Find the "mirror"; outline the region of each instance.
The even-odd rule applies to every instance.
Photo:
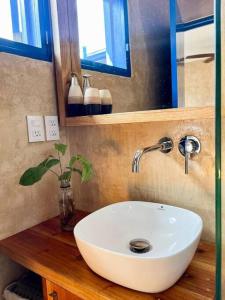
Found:
[[[156,0],[77,0],[77,8],[79,28],[80,54],[82,73],[92,74],[91,85],[99,89],[109,89],[113,98],[113,113],[184,107],[194,107],[214,105],[214,17],[214,0],[172,0],[168,1]],[[113,47],[115,56],[120,53],[123,63],[117,64],[113,59]],[[125,73],[116,72],[115,69],[122,69]],[[95,68],[96,64],[100,69]]]
[[[101,0],[77,0],[78,29],[79,33],[79,41],[81,64],[82,68],[112,74],[131,77],[130,60],[129,31],[128,24],[128,15],[127,0],[121,0],[107,1]]]
[[[171,81],[170,54],[169,1],[162,0],[140,0],[77,0],[77,9],[79,28],[80,54],[82,70],[83,74],[88,73],[92,75],[91,81],[91,85],[100,89],[109,89],[112,95],[113,101],[113,113],[145,110],[171,107]],[[83,60],[86,55],[84,49],[88,45],[88,41],[84,41],[83,31],[86,29],[95,41],[95,43],[103,39],[102,48],[106,50],[110,65],[113,65],[111,49],[114,48],[114,52],[123,50],[122,56],[124,61],[131,65],[131,69],[130,74],[125,75],[120,73],[95,70],[84,65]],[[83,11],[81,5],[85,1],[85,3]],[[101,30],[94,33],[100,26]],[[124,52],[126,52],[127,58],[124,58]],[[112,47],[108,47],[107,43],[112,45]],[[126,41],[126,34],[128,38]]]
[[[0,21],[0,39],[5,39],[9,41],[9,47],[13,47],[13,42],[17,42],[36,47],[41,48],[42,46],[42,40],[40,28],[40,9],[41,4],[37,1],[39,0],[27,1],[23,0],[19,1],[1,0]]]
[[[177,0],[176,29],[176,63],[172,60],[172,68],[173,74],[172,78],[173,82],[177,82],[177,86],[174,87],[173,94],[173,107],[197,107],[214,105],[214,63],[215,47],[214,42],[215,38],[214,17],[214,0],[202,0],[198,1],[190,0]],[[172,55],[175,55],[174,50]]]

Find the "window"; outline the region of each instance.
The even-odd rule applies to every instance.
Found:
[[[48,0],[0,0],[0,51],[44,60],[51,61],[51,56],[49,14]]]
[[[81,64],[82,68],[87,69],[130,77],[131,74],[129,40],[128,17],[127,0],[77,0],[78,22],[79,34],[80,50]]]

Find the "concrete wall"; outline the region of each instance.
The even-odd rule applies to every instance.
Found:
[[[26,115],[56,115],[56,101],[53,72],[52,64],[44,62],[6,54],[0,53],[0,141],[0,152],[1,156],[0,171],[1,176],[0,187],[0,239],[7,237],[41,222],[58,214],[57,195],[58,187],[58,183],[52,175],[47,175],[43,181],[31,187],[23,187],[18,184],[20,176],[27,168],[43,160],[47,156],[52,153],[53,143],[49,142],[29,144],[27,138]],[[0,293],[5,284],[17,277],[21,269],[4,257],[0,255]],[[61,134],[62,141],[67,142],[66,132],[62,129]]]
[[[203,218],[204,226],[203,239],[211,241],[214,241],[214,225],[215,221],[214,208],[215,203],[214,194],[214,120],[203,120],[159,122],[153,122],[138,124],[109,125],[101,126],[70,128],[69,134],[70,138],[71,152],[83,153],[92,161],[95,171],[95,175],[92,181],[86,184],[80,185],[78,177],[74,177],[73,187],[76,197],[77,207],[85,210],[92,211],[111,203],[129,200],[137,200],[150,201],[169,204],[189,209],[195,211]],[[174,149],[170,154],[165,155],[158,151],[146,154],[141,161],[141,170],[139,174],[135,174],[131,172],[131,165],[134,153],[138,148],[150,146],[156,144],[161,137],[168,136],[174,140]],[[202,152],[190,162],[190,170],[189,175],[184,175],[184,157],[179,153],[178,146],[179,140],[186,135],[195,135],[200,139],[202,146]]]

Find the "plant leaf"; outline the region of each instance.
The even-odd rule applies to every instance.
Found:
[[[59,159],[51,158],[53,159],[48,159],[46,163],[45,162],[45,166],[48,170],[49,169],[56,165],[60,163]]]
[[[68,169],[74,172],[80,173],[79,174],[81,177],[82,175],[82,171],[80,169],[76,168],[66,167]]]
[[[69,167],[72,168],[74,164],[78,159],[78,155],[74,155],[76,156],[72,156],[69,162]]]
[[[44,167],[49,159],[49,156],[48,158],[41,162],[38,166],[40,167]]]
[[[92,165],[88,165],[90,166],[87,166],[82,169],[82,173],[81,180],[82,182],[86,182],[90,180],[93,175]]]
[[[24,172],[20,179],[20,185],[27,186],[33,185],[35,183],[39,181],[48,170],[48,169],[42,166],[38,166],[36,167],[30,168]]]
[[[67,149],[67,145],[58,143],[59,144],[55,143],[55,150],[56,150],[62,154],[63,155],[65,155],[65,153]]]
[[[72,172],[70,171],[66,171],[61,175],[59,176],[59,180],[60,180],[63,181],[61,180],[70,181]]]
[[[81,177],[82,175],[82,171],[81,170],[76,168],[72,168],[73,173],[74,172],[77,172]]]
[[[80,155],[75,155],[70,159],[69,166],[68,168],[75,172],[79,173],[81,177],[81,181],[84,182],[89,181],[93,174],[93,171],[92,164],[84,157]],[[79,162],[81,164],[82,168],[82,169],[75,168],[73,167],[75,163],[75,162]]]
[[[26,186],[32,185],[40,180],[47,171],[54,166],[58,164],[59,164],[59,160],[54,158],[48,157],[48,158],[41,162],[38,166],[30,168],[24,172],[20,179],[20,184]]]
[[[82,171],[81,180],[82,182],[86,182],[86,181],[90,180],[93,174],[93,170],[92,165],[86,158],[80,155],[77,155],[78,161],[82,166]]]

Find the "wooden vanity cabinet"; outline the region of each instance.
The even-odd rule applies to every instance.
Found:
[[[43,290],[44,300],[82,300],[82,299],[73,294],[59,286],[43,278],[42,280],[43,284]]]
[[[92,272],[82,258],[75,242],[73,234],[69,232],[62,232],[60,227],[59,218],[56,217],[35,226],[10,237],[0,241],[0,251],[16,262],[40,276],[43,282],[44,300],[128,300],[138,300],[136,299],[147,300],[163,299],[172,300],[210,300],[214,299],[215,282],[215,245],[211,243],[200,242],[199,247],[192,262],[180,280],[172,287],[164,292],[156,294],[151,294],[143,293],[122,287],[103,278]],[[88,214],[77,210],[77,222]]]

